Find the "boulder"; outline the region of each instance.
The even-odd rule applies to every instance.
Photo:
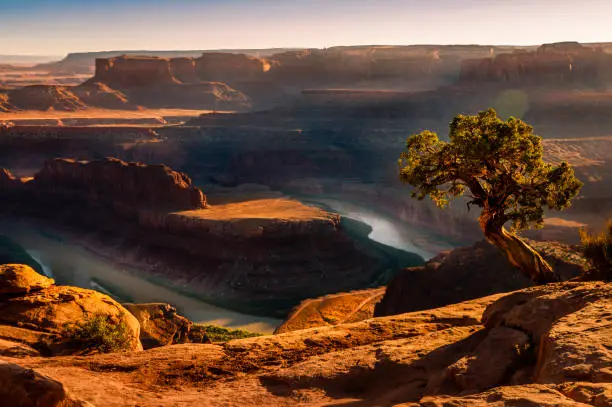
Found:
[[[107,316],[117,323],[124,323],[131,333],[130,350],[142,350],[142,346],[139,340],[140,328],[137,319],[118,303],[109,297],[96,291],[66,286],[50,286],[40,290],[26,293],[18,297],[9,297],[0,302],[0,323],[25,328],[32,330],[53,333],[63,339],[63,334],[66,326],[74,323],[83,322],[96,315],[103,315]]]
[[[38,291],[49,287],[54,284],[54,280],[46,277],[38,273],[28,266],[17,264],[5,264],[0,266],[0,296],[7,295],[12,295],[27,294],[31,292]]]
[[[33,370],[22,367],[16,364],[0,361],[0,399],[0,407],[94,407],[89,403],[78,400],[69,395],[62,383],[40,374]]]
[[[193,323],[186,318],[178,314],[175,308],[168,304],[164,303],[134,304],[127,303],[123,305],[130,313],[136,317],[140,325],[140,339],[142,344],[145,349],[175,344],[186,343],[210,343],[204,332],[194,328]]]
[[[275,330],[275,334],[321,326],[334,325],[361,321],[373,317],[375,304],[380,301],[385,291],[385,287],[373,289],[361,290],[345,293],[334,294],[314,299],[305,300],[297,306],[280,326]]]

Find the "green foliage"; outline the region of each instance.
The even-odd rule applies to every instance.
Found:
[[[218,326],[212,325],[201,325],[200,327],[204,329],[209,339],[213,342],[226,342],[235,339],[241,339],[245,338],[262,336],[261,334],[255,333],[240,329],[230,329]]]
[[[584,256],[588,261],[591,268],[587,276],[597,279],[612,280],[612,219],[610,219],[601,233],[593,235],[584,230],[580,230],[581,242]]]
[[[440,140],[437,134],[427,130],[407,138],[406,148],[399,160],[401,181],[414,187],[413,197],[423,199],[428,196],[440,207],[448,206],[450,200],[468,193],[468,210],[472,204],[480,207],[500,225],[510,222],[515,230],[522,230],[534,226],[542,226],[544,207],[560,210],[568,207],[572,198],[576,196],[583,184],[575,177],[573,169],[565,162],[557,166],[544,162],[541,138],[533,133],[533,128],[519,119],[511,117],[506,121],[499,119],[493,108],[473,116],[457,115],[450,125],[449,142]]]
[[[122,321],[116,322],[112,317],[102,314],[97,314],[92,317],[84,321],[65,325],[64,330],[64,335],[71,345],[85,351],[95,351],[103,353],[109,353],[130,350],[133,338],[130,328]]]

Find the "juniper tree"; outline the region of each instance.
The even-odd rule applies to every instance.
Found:
[[[543,160],[542,138],[533,133],[533,128],[521,120],[512,117],[505,121],[501,120],[492,108],[477,115],[458,115],[451,121],[448,142],[439,139],[437,134],[427,130],[407,138],[406,148],[399,160],[401,181],[414,186],[413,197],[423,199],[428,196],[440,207],[446,207],[451,199],[465,195],[469,198],[467,205],[468,210],[473,206],[481,208],[479,224],[487,240],[500,249],[511,263],[519,268],[536,283],[544,283],[559,280],[550,265],[532,248],[516,234],[520,230],[543,226],[544,208],[560,210],[568,207],[583,185],[575,176],[572,167],[564,162],[558,165],[553,165]]]

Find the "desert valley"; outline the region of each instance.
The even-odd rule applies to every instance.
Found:
[[[611,282],[612,186],[612,43],[557,42],[539,45],[389,45],[251,49],[81,52],[61,58],[0,57],[0,407],[117,406],[486,406],[612,406],[612,287]],[[498,244],[483,221],[508,170],[504,153],[515,148],[521,155],[514,172],[544,171],[515,182],[526,195],[510,192],[512,216],[501,222],[523,220],[544,225],[516,235],[536,259],[550,265],[557,281],[545,285],[533,278],[514,248]],[[514,132],[493,158],[483,155],[477,186],[455,166],[465,166],[466,157],[443,153],[467,134],[492,148],[510,127]],[[585,231],[605,239],[609,227],[603,262],[593,261]],[[433,201],[446,195],[457,198],[442,210]],[[522,136],[531,137],[527,147],[510,144]],[[406,139],[413,134],[414,140],[412,156]],[[495,108],[495,121],[485,112]],[[536,208],[524,215],[520,207]],[[428,166],[427,153],[436,159]]]

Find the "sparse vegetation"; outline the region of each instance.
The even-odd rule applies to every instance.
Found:
[[[487,240],[499,248],[511,263],[518,267],[536,283],[545,283],[559,280],[552,267],[515,232],[543,225],[544,208],[559,210],[569,207],[571,201],[578,193],[582,184],[575,176],[572,167],[564,162],[557,166],[544,162],[542,139],[533,133],[533,128],[519,119],[511,117],[506,121],[499,119],[493,108],[474,116],[458,115],[451,122],[448,142],[440,140],[437,134],[427,130],[407,138],[406,150],[400,155],[400,181],[414,186],[413,198],[422,199],[428,196],[440,207],[448,206],[450,199],[462,196],[469,190],[468,210],[473,205],[481,208],[479,223]],[[512,226],[511,231],[504,228],[509,222]]]
[[[241,339],[245,338],[262,336],[262,334],[252,332],[240,329],[231,329],[213,325],[201,325],[200,327],[204,329],[209,339],[213,342],[226,342],[235,339]]]
[[[129,328],[125,323],[107,315],[97,314],[84,321],[65,325],[64,337],[68,340],[70,346],[78,348],[84,351],[107,353],[125,351],[131,348],[132,335]]]
[[[612,280],[612,218],[606,224],[604,230],[598,234],[591,234],[585,230],[580,230],[581,241],[584,256],[588,260],[590,268],[587,274],[588,279],[608,280]]]

